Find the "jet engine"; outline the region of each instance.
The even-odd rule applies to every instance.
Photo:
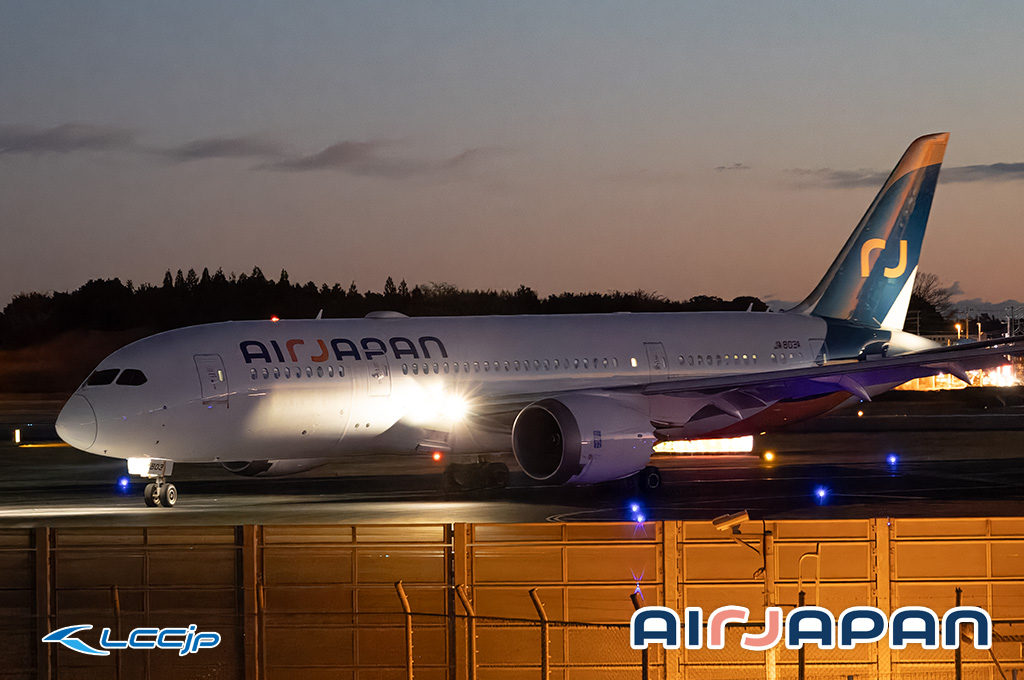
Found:
[[[330,460],[320,459],[296,459],[292,460],[265,460],[226,462],[221,464],[223,468],[235,474],[250,477],[274,477],[295,474],[327,464]]]
[[[530,404],[519,413],[512,428],[513,453],[519,465],[531,479],[551,484],[593,483],[623,478],[643,469],[651,457],[654,441],[652,426],[649,419],[647,399],[581,394],[543,400]]]

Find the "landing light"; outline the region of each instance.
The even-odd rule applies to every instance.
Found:
[[[142,476],[147,476],[149,472],[150,462],[150,458],[127,458],[127,467],[129,475]]]
[[[770,451],[766,451],[764,454],[764,460],[768,462],[770,462],[774,461],[775,457],[775,456],[774,452]]]

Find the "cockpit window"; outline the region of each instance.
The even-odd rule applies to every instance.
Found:
[[[135,369],[125,369],[117,379],[116,384],[120,385],[135,386],[143,385],[147,382],[147,378],[142,371]]]
[[[95,371],[86,381],[86,386],[95,386],[110,385],[120,371],[120,369],[105,369]]]

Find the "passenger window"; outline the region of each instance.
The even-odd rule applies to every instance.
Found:
[[[257,370],[258,369],[252,368],[250,372],[251,374],[251,379],[254,380],[256,379],[258,374]]]
[[[409,371],[408,365],[403,363],[402,367],[402,371],[403,375],[408,375]]]
[[[125,369],[117,379],[116,384],[128,386],[139,386],[146,383],[147,379],[145,375],[142,371],[135,369]]]
[[[453,367],[454,371],[456,374],[460,372],[460,364],[457,362],[453,362]]]
[[[578,369],[580,364],[579,359],[574,359],[573,362],[573,367],[574,369]]]
[[[505,361],[504,364],[504,369],[507,373],[510,369],[510,363],[507,361]]]
[[[520,369],[520,362],[516,359],[513,363],[514,370],[519,371]]]
[[[339,365],[338,370],[338,376],[340,377],[344,377],[345,373],[344,367]]]
[[[317,369],[317,374],[320,378],[324,377],[324,373],[323,368],[322,366],[318,366]]]
[[[728,355],[724,355],[724,365],[728,366],[730,363],[730,356]]]
[[[305,370],[307,378],[311,378],[312,376],[312,372],[311,367],[307,366]]]
[[[434,363],[433,366],[433,370],[434,374],[439,374],[439,365],[438,363]]]
[[[291,377],[291,371],[290,367],[286,366],[284,369],[284,375],[286,379],[290,379]]]
[[[477,372],[477,374],[480,370],[480,366],[479,362],[473,362],[474,372]]]
[[[269,371],[267,368],[263,368],[262,371],[262,377],[266,380],[269,376]]]
[[[275,367],[273,370],[273,374],[275,379],[280,379],[280,371],[279,367]]]
[[[417,364],[412,364],[412,372],[415,376],[419,374],[419,365]]]
[[[694,364],[694,359],[693,355],[689,355],[688,358],[688,364],[691,366],[695,365]]]
[[[334,377],[334,370],[333,366],[328,366],[328,376],[332,378]]]
[[[295,378],[297,379],[301,379],[302,375],[302,371],[301,367],[296,367],[295,372]]]
[[[716,355],[716,365],[721,366],[722,364],[722,359],[721,355]]]
[[[448,374],[450,370],[449,364],[450,363],[446,362],[443,365],[443,369],[445,374]]]
[[[589,364],[588,359],[584,358],[583,362],[583,366],[585,370],[586,369],[589,368]]]
[[[617,363],[617,358],[613,357],[612,361],[613,365],[613,367],[617,368],[618,362]]]
[[[489,372],[489,363],[488,361],[484,361],[483,364],[483,368],[485,372]]]
[[[533,362],[534,368],[535,370],[539,370],[541,365],[539,360],[534,360]]]
[[[609,359],[605,358],[603,360],[603,368],[608,368],[608,360]]]
[[[550,360],[545,358],[544,363],[544,368],[545,370],[549,370],[551,369]]]
[[[96,371],[86,380],[86,385],[91,386],[100,386],[112,384],[120,369],[107,369]]]
[[[697,357],[697,364],[698,366],[702,366],[703,364],[703,357],[699,355]]]

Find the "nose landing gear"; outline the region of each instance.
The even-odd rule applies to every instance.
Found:
[[[173,469],[173,461],[164,459],[130,458],[128,462],[128,470],[130,474],[138,475],[153,480],[145,486],[143,496],[144,501],[147,507],[173,507],[177,499],[177,492],[175,486],[167,481]]]

